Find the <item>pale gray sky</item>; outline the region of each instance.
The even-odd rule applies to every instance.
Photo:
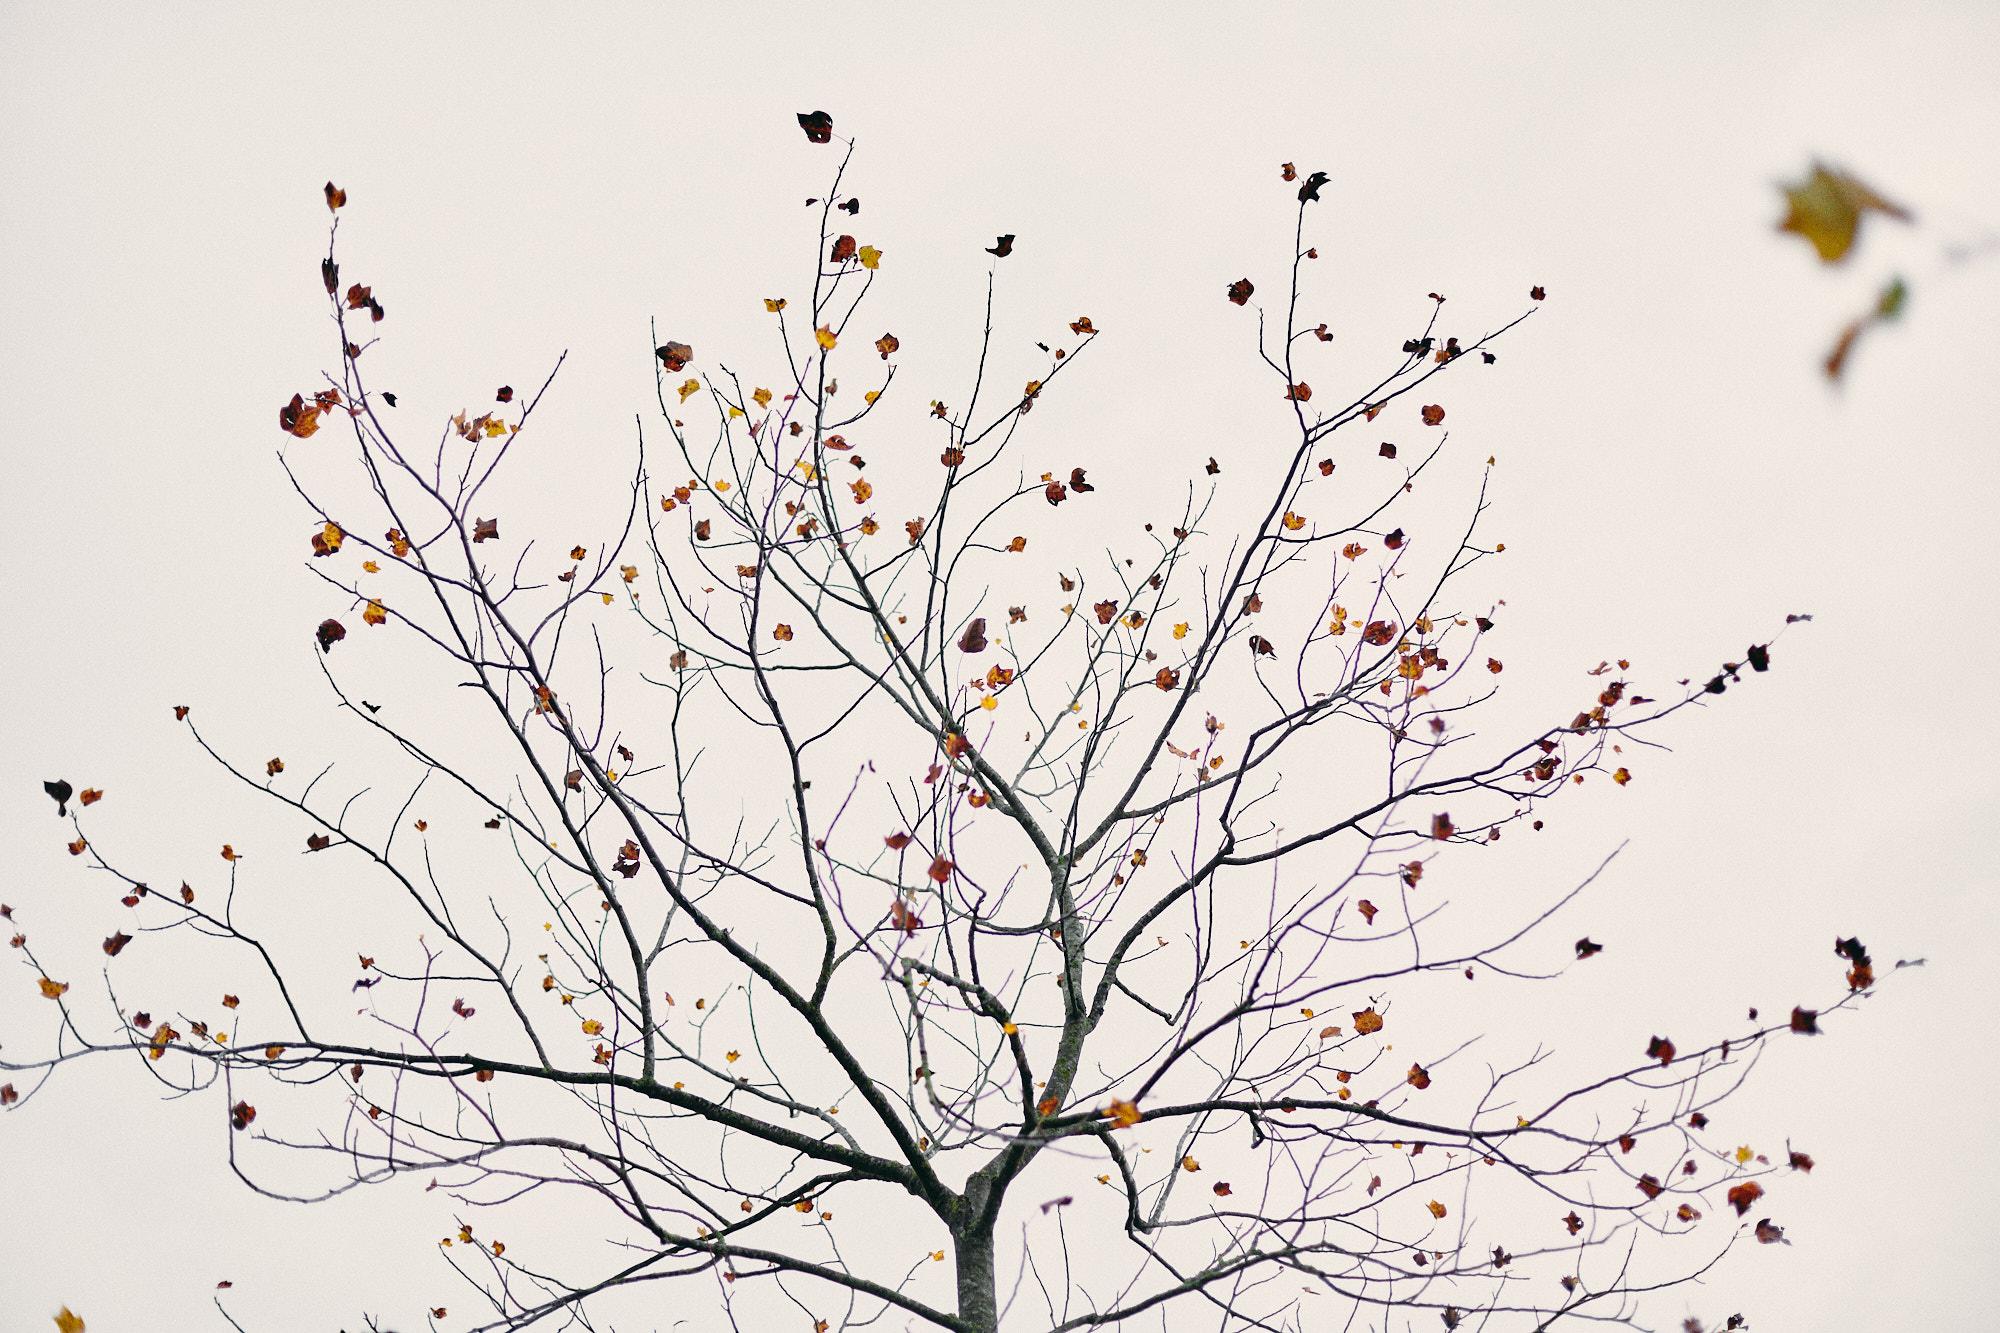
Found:
[[[829,159],[797,133],[793,113],[824,107],[860,145],[853,174],[892,326],[962,350],[999,231],[1020,237],[1000,276],[1001,331],[1019,341],[1085,311],[1105,330],[1060,416],[1037,417],[1112,495],[1162,495],[1158,463],[1246,449],[1270,401],[1227,281],[1279,273],[1292,217],[1276,164],[1332,174],[1315,233],[1338,378],[1376,369],[1438,290],[1479,329],[1512,317],[1535,282],[1551,299],[1451,406],[1456,427],[1497,460],[1494,533],[1509,544],[1494,586],[1512,608],[1509,685],[1522,701],[1571,699],[1598,659],[1625,655],[1664,683],[1764,639],[1787,612],[1813,612],[1766,678],[1681,726],[1630,787],[1569,817],[1544,872],[1562,878],[1632,837],[1590,928],[1611,952],[1545,1003],[1551,1041],[1621,1053],[1675,1014],[1689,1030],[1826,993],[1836,934],[1863,937],[1879,960],[1927,956],[1824,1038],[1779,1045],[1728,1117],[1758,1150],[1804,1147],[1821,1165],[1773,1189],[1791,1247],[1747,1247],[1656,1320],[1740,1308],[1771,1329],[1977,1328],[1988,1322],[1993,1074],[1995,727],[1979,686],[1994,673],[1997,383],[1988,364],[2000,262],[1945,267],[1943,249],[2000,232],[1999,10],[1987,4],[1275,6],[990,6],[816,5],[479,7],[10,5],[0,19],[1,548],[16,581],[0,631],[16,706],[0,711],[0,894],[81,980],[93,975],[104,893],[66,855],[38,783],[57,775],[104,788],[103,838],[159,868],[255,840],[260,818],[169,725],[168,705],[189,702],[242,746],[312,735],[325,690],[300,636],[324,598],[299,556],[310,522],[273,460],[275,407],[328,364],[317,282],[329,175],[350,191],[342,248],[386,304],[405,404],[435,417],[538,378],[567,347],[534,477],[601,530],[650,384],[648,318],[744,360],[763,353],[760,297],[798,288]],[[364,1306],[402,1320],[457,1296],[432,1247],[449,1214],[410,1183],[309,1209],[255,1199],[228,1175],[214,1105],[158,1102],[128,1067],[74,1070],[0,1125],[0,1328],[40,1328],[66,1302],[97,1332],[220,1326],[206,1303],[221,1278],[247,1329],[352,1328]],[[1874,220],[1839,269],[1775,232],[1776,188],[1817,155],[1844,164],[1917,213],[1917,228]],[[1905,322],[1869,339],[1837,392],[1817,371],[1832,332],[1894,271],[1913,284]],[[31,978],[0,975],[0,1041],[16,1052],[41,1034]],[[955,365],[904,332],[909,371],[950,391]],[[340,916],[338,896],[315,893],[296,910]]]

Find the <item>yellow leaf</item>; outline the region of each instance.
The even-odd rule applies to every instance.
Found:
[[[85,1322],[65,1305],[54,1317],[54,1322],[60,1333],[85,1333]]]
[[[775,313],[782,311],[787,306],[787,301],[783,298],[764,298],[764,305],[768,313]]]
[[[823,325],[818,328],[815,336],[820,349],[828,351],[833,350],[837,344],[837,337],[831,330],[829,326]]]
[[[593,1036],[601,1034],[603,1026],[599,1020],[593,1019],[584,1019],[581,1024],[581,1030],[586,1035]]]
[[[864,393],[864,401],[871,406],[879,397],[879,391],[870,390]]]
[[[1787,202],[1787,215],[1779,224],[1779,230],[1798,233],[1813,245],[1823,263],[1834,263],[1845,257],[1855,240],[1863,213],[1877,211],[1906,222],[1912,220],[1909,211],[1877,194],[1871,187],[1845,172],[1830,169],[1816,161],[1809,175],[1798,184],[1781,186]]]
[[[754,390],[751,398],[761,407],[768,407],[773,398],[770,389],[760,387]]]
[[[382,603],[371,599],[364,610],[363,615],[364,622],[371,625],[380,625],[386,622],[387,616],[386,610]]]
[[[879,267],[882,252],[876,247],[869,245],[862,245],[858,251],[858,256],[861,266],[865,269],[874,270]]]
[[[735,1050],[731,1050],[726,1053],[725,1058],[726,1062],[732,1064],[736,1062],[740,1059],[740,1052]]]
[[[1741,1165],[1749,1163],[1754,1156],[1754,1150],[1748,1145],[1742,1145],[1735,1152],[1734,1157],[1737,1164]]]
[[[1304,517],[1288,510],[1283,516],[1283,525],[1286,531],[1300,531],[1305,525],[1306,521]]]
[[[1189,631],[1190,625],[1186,622],[1179,622],[1174,625],[1172,632],[1172,637],[1176,640],[1184,639]]]
[[[614,595],[607,592],[600,595],[605,605],[611,605],[615,600]]]
[[[1136,1104],[1129,1101],[1115,1099],[1101,1112],[1109,1117],[1116,1128],[1126,1128],[1136,1124],[1142,1119],[1142,1114]]]
[[[997,698],[990,695],[981,700],[980,706],[983,710],[990,711],[997,709],[998,705]]]
[[[700,390],[701,386],[699,381],[694,378],[689,378],[680,385],[677,391],[681,402],[685,403],[689,397]]]
[[[380,568],[378,563],[372,560],[363,561],[362,569],[368,573],[375,573],[379,572]]]
[[[1018,1026],[1012,1022],[1007,1022],[1003,1024],[1003,1033],[1010,1036],[1018,1034]]]
[[[46,977],[41,977],[38,983],[41,994],[47,999],[59,999],[69,988],[68,984],[56,982]]]
[[[1447,1207],[1439,1201],[1433,1200],[1427,1204],[1428,1209],[1435,1218],[1441,1219],[1445,1217],[1447,1213]]]

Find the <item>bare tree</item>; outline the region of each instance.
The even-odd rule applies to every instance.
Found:
[[[1623,754],[1770,665],[1768,644],[1651,697],[1606,663],[1570,715],[1496,740],[1473,726],[1503,672],[1465,576],[1485,559],[1483,472],[1454,516],[1418,507],[1417,483],[1450,471],[1436,381],[1482,363],[1525,313],[1467,339],[1444,334],[1441,297],[1360,393],[1315,393],[1307,224],[1326,175],[1282,169],[1298,230],[1274,303],[1243,279],[1217,292],[1255,316],[1260,371],[1289,408],[1282,436],[1218,460],[1160,458],[1191,473],[1182,507],[1123,550],[1081,453],[1050,454],[1030,422],[1100,335],[1084,316],[1023,375],[993,338],[993,290],[964,400],[897,412],[896,337],[861,322],[881,256],[854,237],[846,157],[819,200],[810,298],[767,301],[788,373],[771,391],[655,331],[659,424],[640,424],[615,536],[552,555],[516,533],[534,487],[500,496],[550,382],[413,442],[367,368],[383,304],[328,251],[322,267],[339,369],[283,407],[281,464],[315,517],[311,567],[328,585],[312,652],[371,769],[368,785],[235,755],[176,708],[197,746],[276,805],[315,873],[334,861],[359,920],[288,931],[278,876],[227,847],[225,886],[165,873],[86,837],[92,793],[51,782],[81,861],[115,880],[123,907],[105,954],[182,952],[143,1010],[109,961],[99,1011],[15,938],[55,1017],[46,1050],[5,1063],[10,1104],[80,1057],[122,1053],[172,1093],[216,1090],[236,1129],[230,1164],[254,1190],[307,1200],[412,1174],[450,1192],[463,1224],[440,1244],[488,1329],[584,1325],[662,1282],[703,1327],[1176,1328],[1493,1327],[1636,1322],[1647,1294],[1702,1273],[1742,1235],[1782,1236],[1757,1206],[1768,1174],[1811,1164],[1738,1155],[1701,1131],[1775,1033],[1808,1031],[1874,983],[1862,945],[1840,941],[1848,987],[1821,1005],[1679,1047],[1663,1035],[1616,1067],[1566,1071],[1548,1049],[1501,1056],[1397,1014],[1393,1000],[1484,977],[1555,977],[1599,946],[1551,938],[1592,880],[1447,911],[1438,884],[1585,782],[1626,782]],[[934,471],[868,469],[871,442],[930,436]],[[1378,420],[1424,442],[1402,451],[1347,428]],[[1223,485],[1257,498],[1248,521],[1220,520]],[[335,987],[350,929],[378,942]]]

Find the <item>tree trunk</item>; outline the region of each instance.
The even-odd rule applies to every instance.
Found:
[[[999,1326],[993,1232],[989,1229],[974,1229],[954,1233],[958,1313],[971,1333],[998,1333]]]

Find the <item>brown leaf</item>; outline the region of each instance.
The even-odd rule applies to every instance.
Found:
[[[1008,257],[1012,253],[1015,234],[1010,233],[999,235],[994,246],[986,247],[986,252],[998,258]]]
[[[1761,1184],[1754,1180],[1746,1180],[1730,1188],[1726,1195],[1727,1202],[1734,1208],[1738,1216],[1744,1215],[1765,1193]]]
[[[122,951],[132,938],[121,930],[108,937],[103,941],[102,948],[107,956],[116,957]]]
[[[1647,1059],[1657,1059],[1663,1067],[1670,1065],[1677,1053],[1675,1045],[1670,1039],[1653,1035],[1646,1048],[1645,1052]]]
[[[336,211],[348,201],[346,191],[328,180],[324,187],[324,195],[329,211]]]
[[[958,642],[959,651],[968,654],[975,654],[985,651],[989,644],[986,636],[987,620],[983,617],[975,617],[968,624]]]
[[[1246,304],[1254,292],[1254,284],[1247,278],[1243,278],[1229,284],[1226,295],[1232,303],[1242,306]]]
[[[346,637],[346,631],[338,620],[330,618],[321,622],[316,631],[316,638],[323,652],[330,652],[332,645]]]
[[[797,113],[798,124],[810,142],[817,144],[826,144],[831,140],[833,125],[832,119],[828,113],[816,110],[808,113]]]
[[[1445,417],[1445,411],[1441,406],[1433,404],[1424,406],[1421,410],[1421,417],[1425,424],[1431,426],[1439,426]]]
[[[656,356],[661,360],[666,371],[676,373],[684,369],[693,358],[693,350],[690,345],[675,341],[669,341],[656,348]]]
[[[497,539],[499,535],[498,522],[497,518],[490,519],[476,519],[472,537],[473,543],[479,543],[491,539]]]

